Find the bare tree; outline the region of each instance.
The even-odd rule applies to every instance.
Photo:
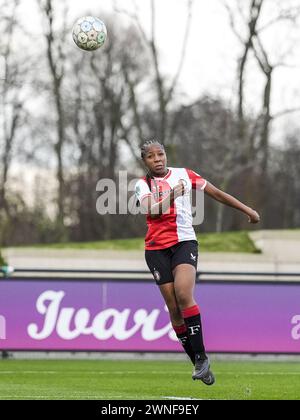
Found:
[[[274,1],[271,5],[267,0],[248,0],[244,9],[238,0],[236,0],[235,6],[230,5],[225,1],[225,6],[229,14],[231,27],[242,46],[243,50],[238,67],[238,112],[240,131],[240,139],[245,142],[245,136],[249,136],[253,141],[257,132],[259,132],[259,149],[263,155],[261,167],[263,175],[267,174],[269,140],[270,136],[270,128],[272,121],[277,118],[292,112],[299,111],[300,107],[284,110],[276,114],[272,114],[272,104],[273,78],[275,70],[286,65],[292,52],[292,47],[285,48],[285,53],[277,51],[278,59],[272,60],[269,53],[264,45],[263,38],[266,31],[275,30],[276,26],[283,22],[296,27],[300,14],[300,6],[293,7],[291,4],[281,5],[275,4],[279,8],[269,21],[265,16],[267,12],[266,6],[274,6]],[[266,80],[262,96],[262,106],[261,113],[258,117],[259,123],[254,126],[254,132],[247,134],[245,130],[245,89],[247,64],[250,58],[250,51],[254,54],[259,68],[264,75]],[[246,38],[241,34],[244,30],[247,34]],[[259,25],[263,18],[265,22]],[[241,31],[241,27],[247,28]]]
[[[1,118],[1,155],[0,198],[0,207],[4,209],[9,217],[9,206],[7,200],[7,184],[9,175],[9,171],[13,156],[13,149],[16,139],[18,130],[23,113],[21,96],[18,84],[23,76],[21,72],[20,64],[15,58],[11,40],[13,39],[17,23],[16,20],[16,11],[21,1],[15,0],[11,2],[5,1],[2,6],[2,10],[7,11],[7,15],[2,20],[2,26],[1,31],[3,35],[0,42],[0,55],[3,65],[3,77],[0,81],[1,93],[0,118]]]
[[[115,10],[128,16],[135,22],[139,30],[141,36],[150,54],[154,76],[154,81],[158,115],[158,126],[157,133],[162,143],[166,144],[171,141],[170,128],[172,125],[169,120],[169,113],[174,96],[183,67],[185,60],[191,25],[194,0],[186,0],[186,23],[181,52],[178,66],[171,81],[167,81],[161,70],[160,57],[156,33],[156,0],[149,0],[151,13],[150,30],[150,34],[148,35],[141,22],[139,17],[137,4],[133,0],[134,9],[134,13],[129,13],[127,10],[121,9],[116,5]],[[131,84],[131,91],[134,98],[132,104],[135,110],[136,122],[138,123],[143,119],[138,116],[138,98],[133,86]],[[142,134],[142,129],[139,125],[139,134]],[[127,76],[126,81],[131,83]]]
[[[241,144],[239,137],[239,127],[234,110],[224,101],[207,97],[203,97],[188,106],[183,106],[179,107],[175,114],[178,124],[175,131],[174,138],[175,144],[178,149],[179,161],[178,163],[182,165],[191,165],[191,169],[199,172],[209,180],[225,191],[231,190],[236,183],[246,171],[252,170],[255,163],[248,161],[247,165],[244,162],[244,157],[247,150],[247,144]],[[215,217],[210,220],[216,220],[216,224],[210,224],[210,228],[220,232],[224,230],[225,224],[225,206],[219,206],[214,208]],[[238,191],[240,197],[244,196],[244,191]],[[250,125],[250,121],[245,122]]]
[[[245,96],[246,70],[250,52],[253,48],[253,40],[257,33],[257,29],[261,16],[264,0],[251,0],[249,5],[248,16],[245,16],[244,11],[239,2],[236,0],[235,8],[225,0],[224,4],[229,15],[231,27],[242,46],[242,52],[238,62],[237,81],[238,79],[238,112],[239,132],[239,136],[242,142],[246,141],[247,133],[245,121]],[[238,14],[246,28],[245,31],[246,35],[243,36],[239,27],[236,15]]]
[[[65,114],[63,102],[63,80],[65,65],[65,57],[63,48],[67,31],[66,24],[66,19],[67,11],[65,7],[64,12],[64,18],[63,27],[61,28],[59,37],[57,37],[54,27],[55,21],[55,9],[53,0],[37,0],[46,22],[46,29],[45,36],[47,48],[46,47],[47,60],[52,80],[52,90],[56,113],[56,141],[54,149],[56,154],[57,164],[58,196],[58,222],[63,230],[64,225],[65,211],[65,206],[64,202],[65,198],[65,181],[63,155],[63,150],[66,138],[65,131]]]
[[[137,116],[134,111],[132,90],[136,91],[142,85],[148,85],[147,60],[143,59],[146,52],[136,28],[132,27],[120,29],[121,22],[117,24],[107,15],[105,20],[109,29],[109,39],[105,47],[94,55],[78,50],[69,62],[67,70],[69,75],[66,85],[68,99],[66,109],[68,142],[73,148],[73,157],[72,167],[76,169],[67,181],[71,192],[77,191],[70,198],[73,220],[79,221],[76,231],[79,237],[86,239],[92,239],[96,237],[109,238],[113,236],[116,225],[115,219],[109,215],[100,218],[96,211],[95,204],[97,200],[96,186],[99,179],[108,178],[116,180],[120,166],[121,140],[126,139],[129,145],[134,145],[130,135],[137,132]],[[129,41],[132,48],[125,48]]]
[[[280,111],[276,114],[272,112],[272,95],[274,91],[274,75],[277,69],[289,64],[293,56],[294,40],[287,38],[282,49],[281,44],[275,53],[267,46],[266,35],[274,32],[279,25],[283,23],[292,30],[297,29],[297,25],[300,15],[300,5],[294,7],[291,2],[286,3],[263,0],[249,0],[243,5],[237,0],[234,4],[226,2],[225,6],[229,15],[231,27],[242,47],[242,53],[238,67],[238,107],[239,135],[242,143],[249,142],[249,151],[245,157],[252,162],[256,160],[256,167],[260,174],[261,181],[259,191],[252,190],[256,198],[257,206],[263,214],[266,208],[266,197],[268,189],[268,169],[270,154],[270,147],[272,124],[275,119],[294,112],[300,111],[300,106]],[[248,127],[245,123],[245,107],[246,99],[245,92],[248,64],[255,58],[258,69],[263,75],[265,80],[262,91],[261,108],[256,118],[256,123]],[[272,11],[270,19],[268,14]],[[248,34],[243,37],[243,33]]]

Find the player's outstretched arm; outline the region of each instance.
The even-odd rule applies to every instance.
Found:
[[[234,197],[220,190],[210,183],[208,181],[205,191],[206,194],[217,201],[223,204],[236,209],[242,212],[247,215],[249,219],[249,223],[256,224],[260,222],[260,215],[254,210],[241,202]]]

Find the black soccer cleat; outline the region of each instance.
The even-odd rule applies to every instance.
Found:
[[[210,369],[210,363],[208,358],[202,359],[199,358],[196,362],[195,366],[195,370],[192,376],[193,381],[194,380],[201,380],[204,384],[208,386],[212,386],[215,382],[215,378],[211,370]]]
[[[206,376],[205,376],[201,379],[204,384],[208,386],[211,386],[215,384],[215,377],[211,370],[209,370]]]

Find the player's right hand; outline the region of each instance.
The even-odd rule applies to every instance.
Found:
[[[181,181],[173,188],[172,193],[175,199],[179,197],[184,195],[185,191],[185,185],[183,181]]]
[[[260,222],[261,220],[259,213],[254,210],[250,209],[252,210],[251,212],[248,216],[249,223],[254,224],[256,224]]]

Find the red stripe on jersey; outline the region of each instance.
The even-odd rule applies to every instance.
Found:
[[[161,215],[158,219],[152,219],[148,214],[147,219],[148,231],[145,242],[146,244],[146,250],[160,250],[169,248],[183,241],[197,240],[193,225],[193,218],[191,204],[185,195],[184,197],[178,197],[166,214]],[[192,189],[205,189],[206,181],[200,175],[189,169],[183,168],[169,168],[169,171],[164,178],[149,179],[148,185],[146,177],[142,178],[141,182],[137,185],[136,194],[140,201],[149,196],[150,190],[153,197],[157,202],[166,198],[170,193],[171,189],[175,187],[180,181],[184,181],[188,192]]]
[[[192,189],[203,189],[206,183],[206,180],[200,176],[200,175],[193,171],[189,169],[186,169],[187,172],[190,179],[192,183]]]
[[[175,203],[170,207],[169,214],[165,214],[161,216],[157,219],[152,219],[148,215],[147,218],[148,231],[145,242],[146,242],[146,250],[159,250],[163,248],[168,248],[178,243],[179,241],[177,230],[177,220],[176,207]]]
[[[170,247],[178,243],[179,241],[177,230],[177,215],[176,206],[175,202],[174,202],[167,213],[161,216],[157,219],[152,219],[148,214],[147,219],[148,231],[145,242],[146,242],[146,250],[157,250]],[[151,182],[152,192],[157,199],[157,194],[159,194],[159,198],[158,201],[160,202],[169,195],[171,189],[170,185],[166,182],[166,178],[170,177],[171,170],[168,175],[164,179],[160,180],[156,179],[156,184],[158,188],[158,192],[154,182],[152,179]]]

